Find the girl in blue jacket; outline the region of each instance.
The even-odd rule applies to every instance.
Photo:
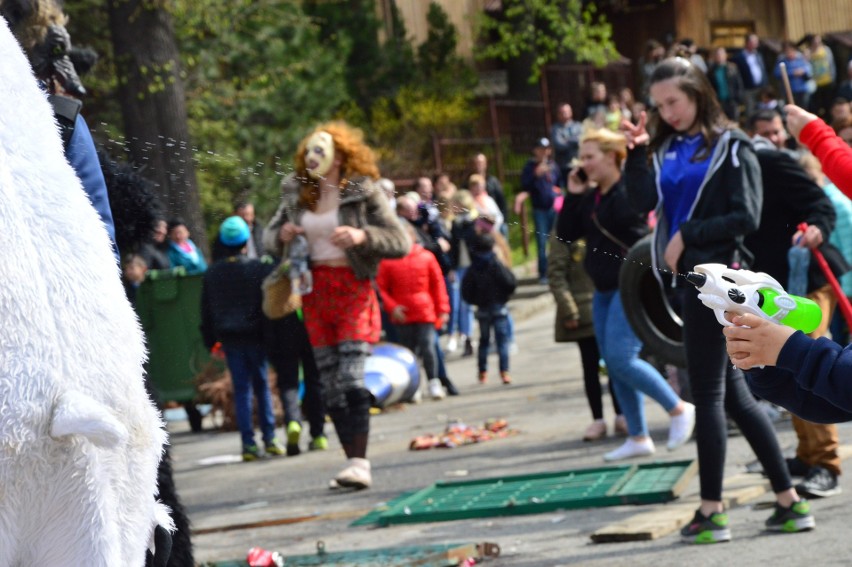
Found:
[[[711,262],[734,266],[750,262],[751,254],[742,243],[745,235],[757,229],[762,205],[762,184],[760,167],[748,138],[727,119],[705,74],[684,58],[670,58],[658,64],[650,78],[650,94],[655,104],[646,130],[646,116],[643,112],[637,125],[623,124],[630,148],[625,175],[628,193],[637,209],[644,212],[656,207],[657,222],[651,256],[656,270],[671,271],[680,290],[681,314],[689,377],[696,408],[696,436],[700,473],[701,504],[692,521],[681,531],[684,541],[698,543],[728,541],[731,536],[722,502],[722,484],[727,434],[726,411],[734,419],[761,461],[777,496],[776,510],[766,523],[767,529],[788,532],[814,528],[814,520],[807,503],[800,500],[794,489],[772,425],[756,403],[741,373],[729,365],[723,336],[712,312],[701,304],[694,289],[685,286],[680,276],[696,265]]]

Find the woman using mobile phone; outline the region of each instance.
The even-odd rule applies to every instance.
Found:
[[[612,461],[654,454],[655,446],[649,435],[644,413],[643,393],[658,402],[671,417],[667,448],[672,451],[690,439],[693,430],[695,410],[693,405],[680,399],[667,382],[653,366],[638,357],[643,346],[626,319],[618,288],[618,277],[627,250],[648,232],[647,223],[629,202],[621,172],[621,165],[627,153],[625,136],[605,129],[587,131],[581,139],[579,157],[583,168],[575,167],[569,174],[567,195],[557,222],[557,235],[564,244],[585,236],[588,250],[584,265],[595,286],[593,301],[593,321],[600,352],[605,362],[624,416],[627,422],[629,436],[623,445],[604,455],[605,460]],[[590,182],[581,181],[581,170]]]

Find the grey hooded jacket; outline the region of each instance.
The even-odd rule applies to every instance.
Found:
[[[712,152],[710,165],[686,221],[681,224],[680,231],[685,247],[677,267],[679,273],[690,271],[698,264],[713,262],[748,268],[754,257],[744,244],[744,237],[758,228],[763,201],[761,169],[749,138],[737,128],[720,133]],[[668,266],[661,265],[664,251],[668,243],[668,220],[663,210],[663,198],[660,186],[660,168],[672,140],[668,139],[653,156],[653,170],[650,166],[645,146],[629,151],[624,176],[631,202],[638,211],[647,212],[655,208],[657,222],[652,250],[654,267],[668,270]]]

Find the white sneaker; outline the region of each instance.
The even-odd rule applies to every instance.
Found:
[[[369,488],[372,482],[370,462],[366,459],[360,458],[350,458],[347,462],[347,466],[333,479],[336,483],[338,487],[346,487],[360,489]]]
[[[432,399],[436,400],[440,400],[445,398],[446,394],[442,385],[438,378],[434,378],[429,380],[429,393]]]
[[[671,451],[681,446],[689,440],[694,430],[696,413],[694,405],[688,402],[684,402],[684,410],[680,415],[674,416],[671,419],[667,448]]]
[[[616,449],[605,454],[604,461],[614,461],[651,455],[655,452],[655,447],[651,438],[647,437],[644,441],[638,442],[632,438],[628,438],[621,446]]]
[[[452,353],[456,351],[458,347],[458,338],[454,335],[449,338],[446,346],[446,350],[448,353]]]

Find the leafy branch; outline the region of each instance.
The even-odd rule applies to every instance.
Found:
[[[503,0],[504,9],[501,17],[497,18],[486,14],[481,18],[480,33],[484,47],[478,53],[478,59],[496,58],[506,61],[528,54],[532,55],[529,83],[538,82],[543,67],[567,53],[573,53],[578,61],[603,66],[619,59],[612,37],[612,27],[603,15],[599,15],[595,4],[578,0]]]

